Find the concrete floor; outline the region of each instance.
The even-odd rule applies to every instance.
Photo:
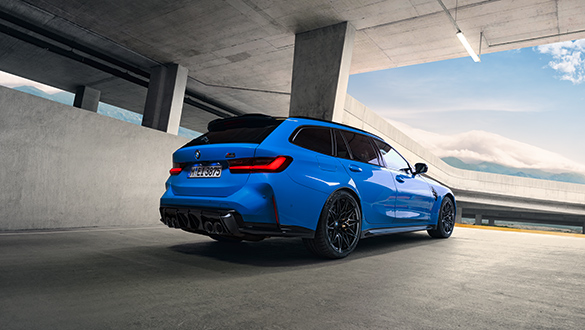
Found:
[[[585,323],[585,239],[581,238],[463,228],[456,228],[454,236],[447,240],[430,239],[424,232],[372,238],[361,241],[354,253],[344,260],[326,261],[313,258],[304,248],[300,240],[275,238],[256,243],[231,244],[219,243],[204,237],[162,227],[136,229],[102,229],[38,233],[0,233],[0,326],[3,330],[14,329],[456,329],[584,329]]]

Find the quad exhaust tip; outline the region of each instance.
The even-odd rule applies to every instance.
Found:
[[[216,222],[206,221],[203,228],[207,233],[214,234],[221,234],[225,233],[225,230],[221,222]]]
[[[195,209],[183,209],[160,207],[161,217],[161,222],[171,228],[184,229],[188,231],[193,231],[203,233],[221,235],[228,235],[239,234],[238,225],[236,222],[235,211],[223,211],[219,212],[202,211]]]
[[[213,227],[214,227],[214,230],[216,234],[222,234],[224,231],[222,224],[220,222],[216,222]]]
[[[225,231],[223,225],[222,226],[221,222],[216,222],[206,221],[204,224],[204,229],[207,233],[216,234],[221,234],[225,233]]]

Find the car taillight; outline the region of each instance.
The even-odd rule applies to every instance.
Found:
[[[281,172],[289,166],[293,159],[288,156],[279,156],[275,157],[265,157],[247,158],[228,160],[230,172],[235,173],[272,173]]]
[[[170,169],[170,175],[176,175],[180,174],[183,169],[185,166],[185,164],[183,163],[173,163],[173,168]]]

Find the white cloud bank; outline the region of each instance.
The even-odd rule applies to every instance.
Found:
[[[553,59],[548,65],[560,74],[560,79],[570,81],[574,84],[579,84],[585,82],[585,39],[582,40],[570,41],[546,45],[536,47],[536,51],[542,54],[552,55]]]
[[[22,86],[32,86],[38,89],[50,94],[54,94],[62,91],[62,90],[46,85],[30,80],[14,75],[0,71],[0,85],[2,85],[11,88]]]
[[[567,172],[573,172],[585,174],[585,165],[578,163],[558,154],[538,147],[504,137],[496,134],[478,130],[452,135],[444,135],[413,128],[403,123],[390,121],[393,125],[439,157],[456,157],[467,163],[474,164],[485,162],[490,162],[511,167],[537,169],[556,173]]]

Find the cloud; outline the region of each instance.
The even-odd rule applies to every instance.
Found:
[[[38,89],[50,94],[54,94],[62,91],[62,90],[30,80],[14,75],[0,71],[0,85],[2,85],[11,88],[22,86],[32,86]]]
[[[439,157],[456,157],[467,163],[474,164],[485,162],[490,162],[511,167],[537,169],[558,173],[565,172],[574,172],[585,174],[585,165],[576,162],[558,154],[532,145],[514,140],[492,133],[479,130],[475,130],[453,135],[446,135],[434,133],[415,128],[400,122],[390,121],[394,126],[428,149]]]
[[[491,112],[514,113],[527,113],[540,112],[544,111],[542,103],[538,104],[529,100],[516,100],[508,98],[483,98],[475,99],[464,97],[460,97],[451,99],[439,98],[433,100],[431,105],[427,104],[399,104],[395,106],[385,106],[377,108],[375,112],[394,118],[398,117],[407,118],[420,117],[421,114],[438,113],[469,112]]]
[[[585,82],[585,39],[582,40],[570,41],[540,46],[536,47],[536,51],[542,54],[546,54],[552,56],[553,60],[548,63],[548,66],[560,74],[560,79],[570,81],[574,84],[579,84]]]

